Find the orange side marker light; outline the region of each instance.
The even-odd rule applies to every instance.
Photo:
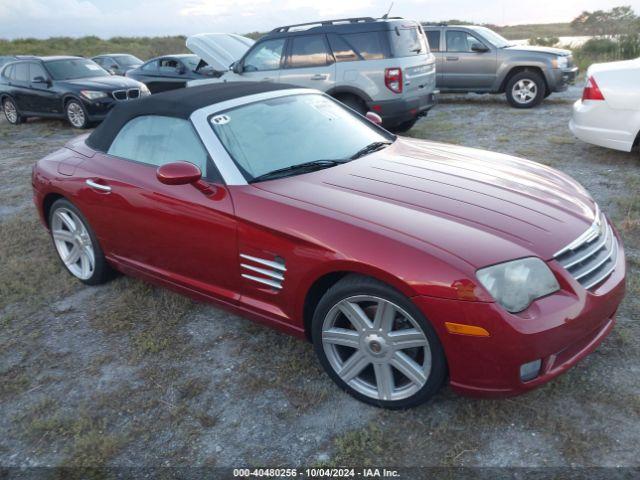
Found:
[[[490,336],[489,332],[485,329],[481,327],[470,325],[449,322],[445,322],[445,325],[449,333],[463,335],[475,336],[480,337],[488,337]]]

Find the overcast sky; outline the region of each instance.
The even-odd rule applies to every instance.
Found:
[[[253,31],[265,31],[284,24],[322,19],[358,16],[379,16],[385,13],[391,0],[0,0],[0,38],[97,35],[101,37],[188,34],[220,31],[242,33]],[[529,23],[545,23],[569,21],[583,10],[606,9],[620,5],[630,5],[640,13],[640,0],[405,0],[396,0],[391,14],[409,18],[434,21],[455,18],[502,25]]]

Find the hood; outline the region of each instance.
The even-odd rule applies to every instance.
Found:
[[[343,165],[303,175],[253,184],[258,188],[344,214],[384,229],[391,235],[412,237],[465,261],[476,268],[527,256],[538,256],[547,260],[587,230],[595,219],[595,203],[579,184],[564,174],[545,166],[505,155],[461,147],[402,138],[384,150]]]
[[[90,89],[102,91],[109,91],[130,88],[139,88],[141,84],[137,81],[126,77],[115,75],[110,76],[105,76],[93,77],[71,80],[65,80],[59,82],[74,88]]]
[[[232,63],[240,59],[255,42],[249,38],[234,34],[222,33],[204,33],[191,36],[187,38],[186,43],[187,48],[204,60],[217,71],[227,71]]]
[[[568,56],[573,53],[569,50],[550,47],[536,46],[526,46],[516,45],[514,46],[506,47],[506,50],[515,51],[520,51],[535,52],[544,53],[556,56]]]

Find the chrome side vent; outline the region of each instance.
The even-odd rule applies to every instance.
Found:
[[[286,268],[283,260],[278,258],[271,260],[256,257],[244,254],[240,254],[241,261],[240,265],[242,270],[241,277],[263,285],[266,285],[278,290],[283,288],[283,283],[285,279],[284,275],[286,271]]]
[[[554,257],[585,289],[589,290],[602,282],[612,273],[615,268],[618,252],[618,243],[611,227],[604,216],[598,211],[596,215],[596,219],[590,228],[582,235],[572,243],[555,254]]]

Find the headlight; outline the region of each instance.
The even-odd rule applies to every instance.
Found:
[[[140,96],[146,96],[151,95],[151,93],[147,86],[143,84],[140,88]]]
[[[560,57],[556,57],[553,61],[553,64],[554,68],[562,69],[566,69],[568,66],[568,57],[566,56],[558,56]]]
[[[107,95],[107,93],[99,91],[82,90],[80,94],[89,100],[94,100],[108,96]]]
[[[493,297],[499,303],[509,312],[515,313],[525,310],[534,300],[559,290],[559,285],[555,277],[544,261],[535,257],[529,257],[492,266],[481,269],[476,272],[477,278]]]

